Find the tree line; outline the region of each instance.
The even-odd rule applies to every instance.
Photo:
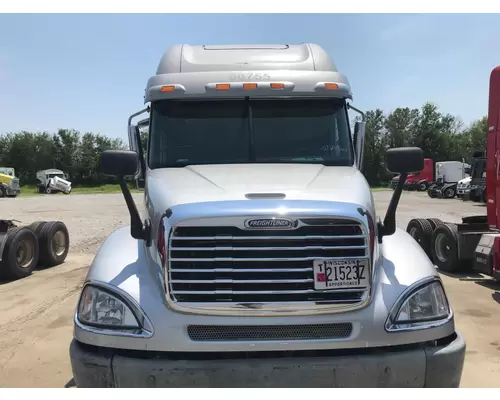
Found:
[[[129,147],[120,139],[113,139],[101,134],[87,133],[81,134],[78,130],[60,129],[54,135],[47,132],[28,132],[24,131],[0,135],[0,166],[14,168],[20,180],[21,185],[33,184],[37,183],[36,171],[54,168],[65,172],[73,184],[87,185],[91,186],[103,184],[108,181],[99,171],[99,156],[102,151],[110,149],[125,149]]]
[[[377,185],[386,183],[392,178],[384,166],[384,158],[386,150],[393,147],[414,146],[419,147],[423,150],[425,158],[432,158],[434,162],[443,161],[464,161],[470,163],[472,154],[475,150],[485,150],[487,134],[487,117],[485,116],[467,126],[458,118],[452,115],[440,112],[438,106],[432,103],[426,103],[420,109],[398,108],[387,114],[379,109],[368,111],[366,115],[367,120],[366,131],[363,172],[370,185]]]
[[[466,126],[455,116],[441,112],[435,104],[426,103],[420,109],[398,108],[386,114],[380,109],[371,110],[366,113],[367,121],[363,172],[370,185],[385,184],[391,177],[384,165],[384,156],[387,148],[405,146],[416,146],[423,149],[425,157],[431,158],[435,161],[453,160],[460,161],[464,159],[468,162],[473,151],[485,149],[487,130],[487,117],[482,118]],[[0,135],[0,166],[15,168],[16,174],[20,179],[21,185],[37,183],[36,172],[44,169],[55,168],[66,172],[74,185],[99,185],[109,181],[99,172],[99,154],[106,149],[127,149],[128,145],[121,139],[111,138],[103,134],[85,133],[70,129],[59,129],[56,133],[23,131],[15,133],[7,133]],[[141,141],[145,149],[147,141],[147,132],[141,129]]]

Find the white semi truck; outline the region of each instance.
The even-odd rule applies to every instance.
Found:
[[[385,158],[388,170],[402,174],[383,221],[377,217],[370,187],[361,172],[365,127],[364,114],[351,135],[348,113],[352,96],[351,87],[322,48],[313,44],[290,45],[171,46],[162,57],[155,76],[148,80],[144,99],[148,108],[129,117],[130,151],[106,151],[101,154],[101,171],[118,179],[130,214],[130,225],[113,232],[102,244],[87,274],[76,309],[70,355],[75,382],[78,387],[402,387],[459,387],[465,353],[465,339],[456,331],[452,310],[436,268],[416,241],[396,224],[396,210],[408,172],[423,170],[423,152],[417,148],[389,149]],[[144,184],[144,208],[140,214],[125,181],[126,176],[134,176]],[[146,158],[138,129],[131,120],[148,111],[149,135]]]
[[[72,190],[71,182],[67,180],[67,175],[63,171],[56,169],[47,169],[36,172],[36,176],[39,182],[38,189],[38,193],[42,193],[49,194],[61,192],[65,194],[70,194]]]

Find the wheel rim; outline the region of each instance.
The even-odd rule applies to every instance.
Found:
[[[440,262],[444,263],[448,261],[450,259],[450,255],[452,251],[451,248],[449,241],[446,235],[441,233],[436,236],[435,243],[435,251],[436,255]]]
[[[447,192],[446,191],[448,197],[452,197],[454,194],[453,189],[448,189]]]
[[[426,184],[422,183],[424,184],[420,184],[422,185],[420,186],[422,191],[425,191],[426,189]]]
[[[63,232],[59,230],[54,235],[52,242],[52,249],[53,253],[57,256],[60,256],[65,252],[67,243],[66,238],[66,237]]]
[[[16,257],[18,265],[22,268],[28,268],[33,261],[35,252],[35,248],[32,242],[26,240],[22,240],[19,244],[17,251]]]

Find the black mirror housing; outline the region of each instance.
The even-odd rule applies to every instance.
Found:
[[[127,150],[106,150],[101,153],[100,158],[100,171],[105,175],[118,177],[133,176],[137,174],[139,167],[139,157],[136,152]]]
[[[386,151],[386,166],[389,172],[398,173],[409,173],[422,171],[424,167],[424,160],[423,151],[417,147],[403,147],[399,148],[393,148]]]

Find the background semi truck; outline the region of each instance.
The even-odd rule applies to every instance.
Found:
[[[456,161],[445,161],[443,162],[437,162],[435,166],[435,173],[436,178],[434,183],[428,189],[428,195],[432,198],[436,197],[452,199],[457,195],[458,188],[458,184],[461,180],[470,176],[470,172],[471,166],[463,161],[462,162]]]
[[[409,175],[406,179],[404,189],[409,190],[413,190],[426,191],[429,187],[435,180],[434,175],[434,164],[433,160],[429,158],[424,158],[424,168],[420,171],[415,171]],[[396,188],[400,178],[400,174],[391,179],[390,186],[394,189]]]
[[[17,197],[20,193],[20,185],[19,178],[16,177],[15,173],[15,169],[10,167],[0,167],[0,198],[7,197]]]
[[[486,186],[482,194],[486,196],[487,210],[487,215],[480,215],[463,217],[461,223],[444,222],[436,218],[422,219],[415,219],[409,222],[407,229],[440,269],[447,272],[456,272],[466,270],[474,270],[490,276],[497,280],[500,280],[500,179],[500,127],[499,123],[500,111],[500,65],[492,70],[490,75],[488,117],[488,126],[486,156],[480,152],[473,154],[476,161],[473,166],[472,179],[486,179]],[[486,171],[482,168],[485,162]]]
[[[129,118],[130,151],[106,151],[101,154],[101,171],[118,179],[130,214],[130,225],[116,230],[103,242],[90,267],[76,308],[70,354],[75,383],[80,387],[246,387],[459,386],[465,354],[465,341],[455,328],[453,313],[440,278],[432,262],[408,233],[396,227],[396,210],[408,173],[424,169],[423,151],[417,148],[390,148],[385,156],[388,170],[401,176],[383,221],[377,218],[370,188],[362,173],[365,121],[363,112],[352,133],[349,125],[352,95],[349,83],[322,48],[316,44],[278,45],[173,46],[165,52],[154,75],[147,83],[144,100],[149,106]],[[124,180],[129,175],[144,183],[144,207],[140,213]],[[149,136],[146,158],[138,126],[131,122],[142,113],[149,113]]]

